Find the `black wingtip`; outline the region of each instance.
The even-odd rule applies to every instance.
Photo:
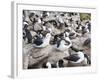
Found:
[[[84,50],[76,48],[73,46],[69,47],[74,51],[77,52],[81,51],[82,52]]]
[[[86,54],[83,55],[87,58],[89,66],[91,64],[91,60],[90,60],[88,55]]]

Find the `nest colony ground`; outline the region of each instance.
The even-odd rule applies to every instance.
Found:
[[[23,69],[31,69],[50,68],[56,68],[69,67],[86,66],[90,66],[91,64],[91,14],[89,13],[68,12],[63,12],[45,11],[23,10],[23,27],[22,25],[23,31]]]

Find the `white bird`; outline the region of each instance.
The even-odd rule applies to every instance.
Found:
[[[23,24],[25,25],[29,25],[27,21],[24,21]]]
[[[64,19],[63,21],[62,17],[58,16],[60,17],[58,19],[60,23],[64,23]]]
[[[90,23],[86,23],[85,28],[86,28],[86,32],[89,33],[90,32],[88,28],[89,27],[91,27],[87,25]]]
[[[55,48],[58,50],[63,51],[68,50],[71,46],[72,44],[68,37],[66,37],[65,41],[64,39],[57,42],[57,44],[55,44]]]
[[[64,38],[65,37],[69,36],[70,33],[66,31],[64,34]]]
[[[47,61],[46,66],[48,69],[52,68],[51,64],[52,63],[48,62]]]
[[[77,63],[75,64],[80,63],[85,60],[86,61],[87,59],[87,63],[91,64],[91,63],[87,55],[80,51],[75,54],[71,54],[70,56],[66,57],[64,57],[64,59],[70,61],[72,63]]]
[[[39,23],[41,23],[41,19],[39,17],[38,22]]]
[[[79,58],[76,62],[71,61],[73,62],[71,63],[80,63],[85,59],[84,54],[83,52],[78,52],[77,55]]]
[[[42,26],[43,30],[45,31],[46,30],[46,26]]]
[[[45,63],[41,66],[44,68],[48,68],[49,69],[53,68],[57,68],[57,64],[56,63],[52,63],[48,61],[48,62]]]
[[[34,47],[41,48],[45,47],[49,45],[50,37],[51,39],[51,34],[49,33],[47,33],[45,37],[39,41],[43,40],[41,41],[43,42],[39,45],[36,45],[34,42]]]
[[[50,14],[51,13],[47,12],[47,15],[50,16]]]

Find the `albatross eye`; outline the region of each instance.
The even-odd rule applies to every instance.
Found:
[[[71,43],[69,41],[65,41],[65,45],[69,45]]]

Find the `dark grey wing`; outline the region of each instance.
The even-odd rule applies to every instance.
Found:
[[[73,46],[69,47],[74,51],[76,52],[83,51],[82,49],[79,49]]]
[[[76,54],[74,54],[67,57],[64,57],[65,60],[74,61],[75,62],[81,58]]]
[[[90,47],[91,45],[91,39],[89,38],[85,40],[83,44],[83,46],[85,46]]]
[[[74,33],[70,33],[69,36],[74,36],[76,34]]]

